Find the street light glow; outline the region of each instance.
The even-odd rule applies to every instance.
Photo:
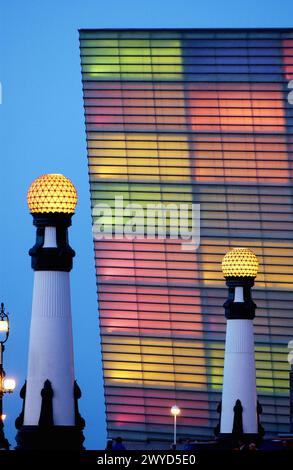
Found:
[[[10,378],[5,378],[3,382],[3,385],[4,391],[10,393],[15,389],[16,385],[16,381],[14,379]]]
[[[256,256],[250,249],[244,248],[234,248],[226,253],[222,261],[222,270],[224,277],[256,277],[258,270],[259,265],[258,260]]]
[[[0,320],[0,332],[5,333],[7,333],[9,328],[8,321],[6,320]]]
[[[171,408],[171,414],[174,416],[178,416],[181,412],[180,408],[177,405],[173,405]]]

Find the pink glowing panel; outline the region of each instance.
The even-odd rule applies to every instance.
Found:
[[[198,392],[196,394],[196,402],[191,398],[191,394],[180,390],[167,390],[149,389],[146,387],[143,389],[137,389],[127,388],[121,396],[121,388],[113,389],[107,396],[107,410],[112,413],[112,417],[115,422],[124,422],[133,421],[133,412],[139,422],[173,425],[173,420],[170,411],[171,406],[176,402],[181,410],[180,421],[180,426],[186,426],[207,425],[209,421],[209,411],[206,405],[206,394]],[[130,400],[134,406],[129,405]],[[123,413],[120,412],[123,407]]]
[[[198,267],[196,259],[196,254],[192,252],[185,253],[182,249],[182,240],[172,239],[161,240],[157,239],[147,240],[138,239],[134,241],[123,240],[119,241],[103,241],[97,242],[95,246],[96,254],[96,270],[99,277],[100,283],[112,281],[143,282],[168,284],[172,282],[179,284],[196,286]],[[109,245],[116,253],[120,250],[121,254],[119,259],[113,259],[108,251]],[[144,259],[144,253],[153,253],[158,251],[165,255],[161,258],[156,255],[148,259]],[[125,251],[129,253],[124,259]]]
[[[288,81],[293,79],[293,39],[288,39],[283,41],[282,46],[283,44],[283,50],[282,48],[283,54],[283,60],[285,77]]]
[[[161,84],[155,84],[145,83],[145,87],[140,90],[134,82],[133,86],[126,83],[119,88],[114,90],[110,89],[86,90],[85,95],[85,113],[87,126],[87,130],[93,130],[98,129],[111,130],[114,125],[116,130],[128,130],[135,129],[143,131],[147,130],[157,131],[159,126],[166,130],[170,126],[180,126],[186,129],[186,116],[185,109],[184,90],[180,84],[176,84],[176,89],[174,90],[172,85],[168,84],[164,84],[163,90]]]
[[[167,415],[161,416],[157,416],[153,415],[149,416],[143,414],[143,410],[140,414],[130,414],[122,413],[118,411],[117,413],[111,413],[110,410],[107,414],[109,420],[113,420],[118,421],[125,424],[132,423],[145,423],[149,422],[154,425],[158,424],[163,425],[173,425],[173,420],[172,416]],[[196,411],[196,417],[192,418],[193,417],[188,417],[180,418],[180,426],[201,426],[204,424]]]
[[[202,319],[200,307],[200,294],[196,284],[198,265],[195,252],[183,252],[180,240],[140,240],[132,241],[124,240],[107,240],[97,242],[95,246],[97,272],[99,277],[99,295],[100,317],[101,326],[104,333],[123,335],[150,335],[166,337],[186,337],[202,338]],[[180,288],[181,283],[184,287]]]

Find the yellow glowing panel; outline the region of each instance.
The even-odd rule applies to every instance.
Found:
[[[83,55],[81,58],[81,63],[89,65],[90,64],[96,65],[99,64],[103,65],[106,64],[119,64],[119,61],[118,50],[113,50],[115,55],[111,55],[111,52],[109,52],[109,57],[108,55],[96,56],[92,55],[84,57]]]
[[[126,383],[130,385],[136,385],[138,384],[155,388],[158,387],[180,387],[180,389],[206,389],[206,375],[197,375],[195,378],[194,374],[189,375],[187,374],[177,375],[175,380],[174,374],[163,373],[159,374],[154,373],[127,371],[105,371],[105,379],[111,383],[121,384]]]
[[[103,343],[103,355],[104,359],[105,377],[115,383],[141,384],[154,387],[169,387],[180,383],[180,388],[187,389],[201,389],[206,387],[206,372],[205,359],[202,341],[186,340],[171,340],[163,338],[125,337],[107,337],[107,343]]]
[[[119,55],[119,51],[118,47],[98,47],[100,48],[92,47],[87,48],[82,46],[81,51],[84,62],[85,60],[85,56],[95,56],[97,60],[99,60],[99,56],[107,56],[114,57]],[[83,45],[86,46],[86,44]]]
[[[111,144],[120,146],[120,145],[124,146],[126,141],[127,147],[134,148],[147,148],[154,144],[154,134],[150,133],[145,134],[143,133],[137,133],[133,134],[129,133],[123,133],[95,132],[91,132],[87,135],[90,137],[89,144],[103,148],[104,143],[107,145]],[[180,145],[181,141],[184,144],[186,141],[186,136],[183,134],[172,134],[156,133],[156,140],[158,137],[161,143],[166,142],[166,145],[170,144],[175,148],[181,148]],[[176,96],[181,92],[177,90]]]
[[[96,50],[100,51],[100,48],[118,47],[118,40],[116,39],[82,39],[81,42],[81,46],[84,47],[88,47],[92,48],[93,47],[97,47],[98,49]]]
[[[190,351],[185,350],[181,351],[176,350],[176,355],[172,355],[172,350],[169,350],[162,352],[160,347],[160,354],[151,354],[151,352],[140,354],[142,348],[138,347],[130,346],[128,352],[119,351],[120,347],[116,346],[104,345],[103,350],[103,355],[104,361],[109,361],[109,363],[115,364],[119,361],[132,362],[137,363],[146,362],[150,364],[170,364],[175,365],[175,370],[181,371],[177,367],[181,368],[182,367],[191,366],[195,367],[200,366],[205,367],[205,357],[203,349],[198,349],[196,352],[197,355],[201,354],[200,357],[194,355],[190,357]]]
[[[74,213],[77,202],[77,192],[72,182],[64,176],[60,174],[45,174],[34,180],[29,189],[27,195],[27,202],[31,213]]]
[[[141,371],[151,373],[174,373],[183,374],[179,377],[190,377],[191,373],[195,375],[200,374],[200,375],[205,373],[205,367],[196,366],[178,365],[174,366],[171,361],[170,365],[162,362],[155,363],[151,363],[147,357],[146,358],[147,363],[141,360],[135,363],[136,362],[108,361],[104,360],[104,367],[109,370],[114,368],[118,370],[127,371],[129,370],[134,371]]]
[[[109,144],[105,150],[101,148],[89,149],[89,160],[92,174],[94,174],[96,179],[108,179],[119,178],[119,180],[139,180],[156,181],[160,180],[173,181],[190,181],[190,175],[189,156],[187,139],[184,135],[185,141],[181,138],[179,145],[179,150],[174,150],[174,145],[172,141],[168,142],[165,140],[169,137],[156,134],[137,134],[137,140],[127,140],[125,134],[120,134],[119,139],[120,148],[118,150],[117,141],[113,150],[109,149]],[[178,172],[178,164],[181,168]],[[146,138],[146,142],[141,141]],[[137,145],[139,148],[135,149]]]

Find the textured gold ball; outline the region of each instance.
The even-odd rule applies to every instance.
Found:
[[[77,203],[77,192],[75,187],[71,181],[62,174],[44,174],[34,180],[29,189],[27,195],[27,201],[29,209],[31,213],[62,213],[73,214]]]
[[[250,249],[244,248],[234,248],[224,255],[222,262],[222,270],[224,277],[256,277],[258,270],[259,265],[258,260],[256,256]]]

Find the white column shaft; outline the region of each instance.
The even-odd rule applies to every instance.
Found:
[[[240,399],[243,409],[243,429],[244,433],[257,433],[258,429],[257,420],[257,406],[256,383],[254,351],[254,345],[253,324],[252,320],[227,320],[226,345],[225,350],[224,377],[222,399],[221,428],[220,433],[231,433],[233,428],[234,413],[233,409],[235,405],[236,400]]]
[[[24,421],[24,425],[37,425],[39,420],[41,407],[41,397],[40,393],[46,379],[50,380],[54,392],[53,401],[53,416],[55,425],[74,425],[74,399],[73,395],[74,379],[73,348],[69,273],[54,271],[35,271],[34,282],[30,336],[28,372]]]

